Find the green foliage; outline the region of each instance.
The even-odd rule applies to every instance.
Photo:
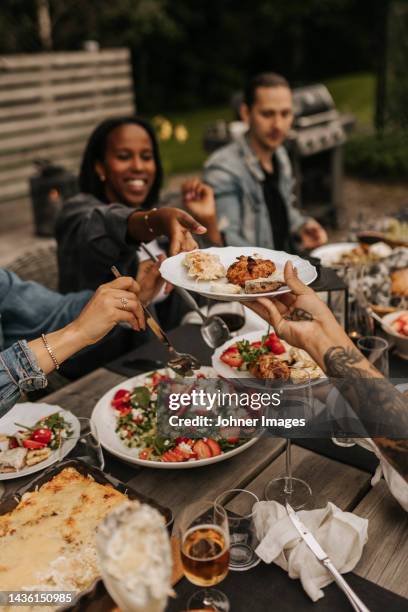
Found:
[[[357,130],[372,128],[374,116],[375,86],[375,78],[373,74],[365,73],[353,74],[331,79],[324,81],[333,97],[339,111],[343,113],[351,113],[356,116],[357,126]]]
[[[364,177],[379,179],[389,178],[396,179],[406,179],[408,175],[408,133],[403,131],[386,133],[382,136],[375,134],[357,136],[353,138],[347,143],[345,151],[345,165],[348,172]]]
[[[233,117],[232,108],[226,107],[202,108],[196,111],[187,111],[181,114],[166,114],[166,117],[171,121],[173,125],[180,123],[186,126],[189,134],[188,140],[184,143],[180,143],[174,140],[167,141],[159,143],[166,177],[170,174],[189,172],[194,172],[200,170],[207,156],[203,148],[203,138],[205,126],[218,120],[225,120],[230,121]]]
[[[256,0],[159,0],[49,0],[54,50],[80,49],[84,40],[95,39],[104,48],[111,46],[129,46],[132,51],[138,109],[145,113],[197,108],[228,103],[231,93],[241,88],[248,75],[264,70],[274,70],[285,74],[294,85],[317,80],[351,71],[373,70],[378,57],[379,16],[385,0]],[[35,0],[1,0],[0,37],[0,53],[38,52],[40,48],[37,31]]]

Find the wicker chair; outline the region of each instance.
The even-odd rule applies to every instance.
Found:
[[[22,279],[35,281],[52,290],[57,290],[58,286],[58,267],[56,249],[56,243],[42,245],[37,247],[32,250],[26,252],[11,263],[6,268],[14,272]]]

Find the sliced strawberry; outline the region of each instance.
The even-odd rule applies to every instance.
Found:
[[[119,411],[120,415],[120,416],[124,416],[128,415],[131,411],[131,408],[125,405],[115,408]]]
[[[212,456],[212,452],[209,446],[204,440],[200,439],[194,443],[193,450],[197,455],[198,459],[204,459],[209,458]]]
[[[218,442],[215,440],[211,438],[207,438],[205,441],[206,445],[207,444],[211,451],[212,456],[217,456],[221,454],[222,452],[221,448]]]
[[[404,321],[403,321],[399,318],[392,323],[392,327],[394,328],[397,333],[400,333],[403,328],[405,324]]]
[[[226,441],[230,444],[235,444],[239,442],[239,437],[228,437],[227,439],[226,437]]]
[[[262,346],[262,341],[251,342],[251,347],[256,348],[258,348]]]
[[[270,348],[271,352],[277,355],[285,353],[285,348],[282,343],[278,340],[275,340],[271,342]]]
[[[119,389],[115,394],[113,400],[112,398],[111,406],[117,409],[124,405],[126,405],[130,403],[130,401],[131,395],[129,391],[123,389]]]
[[[230,347],[221,355],[220,359],[229,366],[234,368],[238,368],[242,365],[244,361],[236,347]]]
[[[22,441],[23,447],[24,447],[28,449],[36,449],[34,450],[45,448],[47,445],[44,443],[39,442],[32,440],[27,439]]]
[[[161,457],[161,461],[166,462],[177,462],[180,460],[179,459],[175,453],[174,454],[173,450],[169,450],[165,452],[164,452],[162,456]]]

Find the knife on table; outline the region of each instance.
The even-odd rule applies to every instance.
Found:
[[[287,501],[286,503],[286,508],[289,517],[292,523],[309,548],[320,562],[321,562],[332,575],[336,583],[345,594],[349,600],[353,608],[357,612],[371,612],[360,599],[336,568],[331,560],[310,531],[302,522],[295,511]]]

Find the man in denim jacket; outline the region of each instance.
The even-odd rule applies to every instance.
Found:
[[[266,73],[253,77],[245,91],[244,102],[241,107],[241,117],[249,126],[248,132],[232,143],[218,150],[206,161],[203,180],[213,188],[217,207],[218,228],[222,232],[225,244],[233,246],[255,246],[285,250],[292,250],[292,237],[297,235],[302,249],[312,249],[327,242],[326,232],[317,221],[304,217],[294,205],[294,180],[288,155],[282,144],[287,136],[293,120],[292,96],[288,81],[275,73]]]

